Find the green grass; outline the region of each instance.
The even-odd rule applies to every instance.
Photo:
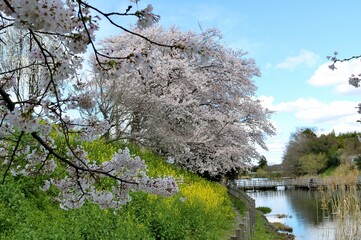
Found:
[[[267,207],[261,207],[263,206],[255,208],[260,211],[264,214],[272,213],[270,212],[272,211],[271,208]]]
[[[245,204],[238,198],[232,197],[234,196],[229,196],[231,199],[233,203],[233,204],[236,208],[242,217],[247,212],[247,208]]]
[[[187,172],[175,166],[167,164],[164,159],[150,151],[132,146],[128,146],[132,154],[138,155],[145,160],[148,166],[148,174],[152,176],[167,176],[171,175],[184,181],[179,184],[180,192],[172,197],[167,198],[141,192],[132,194],[132,201],[117,212],[111,209],[103,210],[97,206],[87,203],[81,209],[62,210],[54,199],[56,195],[56,191],[44,193],[39,188],[43,184],[41,178],[17,177],[8,176],[6,183],[0,186],[0,240],[40,240],[44,239],[59,240],[73,239],[78,240],[116,239],[129,240],[147,239],[192,240],[212,239],[216,240],[223,239],[225,234],[234,228],[235,215],[232,203],[228,196],[226,188],[217,183],[208,181],[192,173]],[[101,141],[93,141],[95,142],[83,144],[90,158],[97,161],[104,161],[109,160],[117,149],[125,146],[118,144],[106,145]]]
[[[327,169],[326,170],[322,175],[325,176],[332,176],[337,168],[339,167],[336,166],[332,166]]]

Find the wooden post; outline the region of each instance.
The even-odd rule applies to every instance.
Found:
[[[250,240],[251,234],[251,228],[252,226],[250,216],[250,212],[248,212],[246,213],[245,222],[247,225],[245,233],[245,239]]]
[[[242,201],[245,205],[248,211],[246,212],[245,216],[240,224],[238,229],[236,229],[236,237],[232,237],[231,239],[233,239],[250,240],[252,235],[253,235],[253,229],[255,225],[256,219],[255,200],[247,195],[244,191],[230,187],[228,187],[228,192],[235,197],[241,199]]]

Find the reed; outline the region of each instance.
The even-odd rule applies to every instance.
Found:
[[[336,177],[325,179],[327,185],[322,190],[324,193],[321,202],[321,207],[326,211],[330,211],[335,223],[334,236],[334,240],[348,240],[361,239],[361,196],[356,183],[356,180],[358,173],[354,171],[350,171],[349,173]]]

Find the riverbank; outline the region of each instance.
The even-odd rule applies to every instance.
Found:
[[[257,211],[256,218],[256,223],[253,236],[252,235],[252,240],[283,240],[281,239],[287,240],[291,240],[295,239],[295,235],[288,233],[283,233],[279,232],[277,228],[271,223],[270,223],[261,211]]]
[[[236,228],[237,236],[242,235],[244,238],[231,237],[231,239],[239,239],[262,240],[285,240],[294,239],[294,235],[287,233],[281,233],[278,228],[268,221],[263,212],[259,210],[255,207],[254,200],[242,191],[238,191],[229,187],[228,190],[231,199],[235,208],[237,219]]]
[[[252,240],[294,240],[295,238],[296,237],[292,234],[288,233],[283,233],[279,232],[279,229],[275,228],[275,226],[271,223],[270,223],[262,212],[257,210],[256,213],[256,222],[252,233],[249,239]],[[241,219],[242,219],[238,209],[236,209],[237,213],[236,214],[241,217],[237,217],[238,224]],[[235,239],[237,238],[232,237],[231,238],[231,239]],[[235,233],[231,235],[235,236]]]

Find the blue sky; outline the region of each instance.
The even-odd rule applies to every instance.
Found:
[[[266,157],[269,164],[281,163],[285,146],[289,140],[290,134],[300,127],[311,127],[317,129],[317,133],[328,133],[335,129],[335,133],[354,131],[361,131],[361,125],[355,122],[361,117],[357,112],[355,108],[360,100],[361,91],[347,84],[348,77],[353,73],[357,74],[361,73],[361,65],[360,60],[339,64],[337,70],[333,71],[329,70],[326,56],[338,50],[340,58],[361,54],[359,43],[361,36],[361,30],[357,27],[361,22],[361,0],[340,1],[330,0],[314,0],[292,1],[286,0],[218,1],[214,0],[180,1],[158,0],[149,1],[143,0],[139,2],[139,8],[143,8],[152,3],[155,13],[161,16],[160,24],[165,27],[176,26],[184,30],[190,30],[199,31],[199,25],[203,28],[210,28],[214,27],[220,29],[224,37],[223,42],[230,47],[241,49],[248,51],[249,57],[254,58],[262,73],[261,77],[253,79],[258,87],[257,95],[263,102],[265,106],[275,111],[272,120],[277,129],[277,135],[267,140],[268,152],[260,151]],[[106,11],[117,11],[124,12],[130,2],[110,0],[101,2],[93,0],[94,5]],[[107,25],[103,25],[98,35],[98,39],[115,33],[114,29]],[[126,26],[135,19],[120,19]]]

